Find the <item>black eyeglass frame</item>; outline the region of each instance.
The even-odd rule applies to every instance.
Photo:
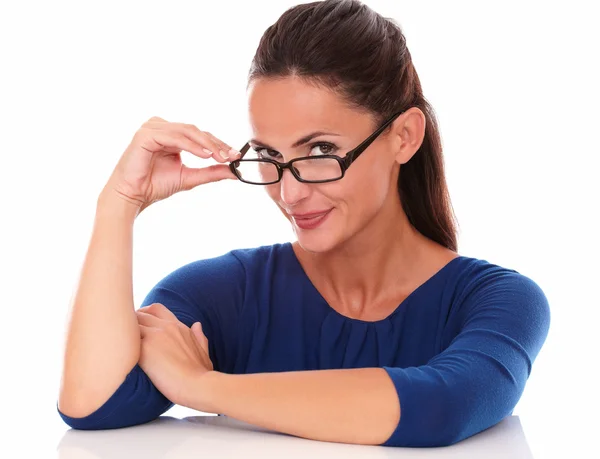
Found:
[[[240,158],[231,162],[229,165],[230,170],[234,173],[239,180],[245,183],[256,185],[269,185],[277,183],[282,179],[284,170],[289,169],[293,176],[299,181],[303,183],[325,183],[339,180],[344,177],[347,169],[394,120],[407,110],[402,110],[394,114],[385,122],[372,134],[359,145],[348,153],[342,158],[336,155],[322,155],[314,157],[299,157],[283,163],[267,158],[247,159],[243,159],[244,156],[251,147],[249,141],[239,150],[241,154]],[[292,167],[295,162],[315,159],[317,158],[331,158],[337,160],[340,166],[341,172],[341,176],[333,179],[319,180],[306,180],[299,176],[294,167]],[[244,180],[238,172],[237,169],[241,162],[265,162],[274,164],[278,172],[278,179],[270,182],[261,183]]]

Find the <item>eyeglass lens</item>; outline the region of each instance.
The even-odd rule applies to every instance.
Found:
[[[336,159],[332,158],[314,157],[316,158],[306,158],[292,163],[295,173],[302,179],[308,181],[318,181],[339,179],[342,175],[342,169],[339,163]],[[279,178],[277,166],[270,162],[257,160],[255,161],[240,161],[239,165],[237,169],[242,179],[254,183],[269,183],[276,182]]]

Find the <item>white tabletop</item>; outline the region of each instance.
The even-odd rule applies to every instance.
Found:
[[[151,459],[175,458],[179,459],[221,457],[231,458],[294,459],[342,458],[346,459],[361,458],[377,459],[382,458],[478,458],[529,459],[533,457],[529,448],[518,416],[508,417],[492,428],[452,446],[439,448],[406,448],[358,445],[316,441],[296,437],[267,430],[224,416],[192,416],[179,419],[168,416],[162,416],[156,420],[144,425],[120,429],[96,431],[67,430],[58,444],[58,458],[63,459],[126,459],[136,458]]]

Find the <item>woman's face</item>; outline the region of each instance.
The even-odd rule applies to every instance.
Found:
[[[399,169],[395,151],[400,143],[399,137],[392,132],[381,134],[350,167],[341,180],[318,184],[302,183],[296,180],[289,170],[285,170],[281,182],[265,186],[266,191],[292,225],[300,245],[306,250],[312,252],[322,252],[341,247],[345,243],[377,222],[376,217],[384,207],[390,209],[389,200],[399,200],[396,183]],[[337,95],[326,89],[307,84],[298,78],[289,77],[284,79],[256,79],[249,88],[249,120],[253,135],[252,147],[262,156],[285,162],[297,157],[335,154],[341,157],[357,146],[378,128],[370,115],[348,107]],[[327,133],[318,135],[302,146],[291,148],[296,141],[317,131]]]

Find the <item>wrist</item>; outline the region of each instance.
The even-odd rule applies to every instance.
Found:
[[[98,197],[96,205],[96,214],[99,216],[107,216],[134,220],[138,216],[142,209],[141,203],[136,203],[121,196],[115,191],[108,189],[104,189]]]
[[[190,396],[190,401],[187,405],[188,407],[199,411],[218,414],[219,413],[219,391],[223,386],[223,381],[227,378],[227,374],[213,370],[204,373],[192,381],[191,387],[189,392]]]

